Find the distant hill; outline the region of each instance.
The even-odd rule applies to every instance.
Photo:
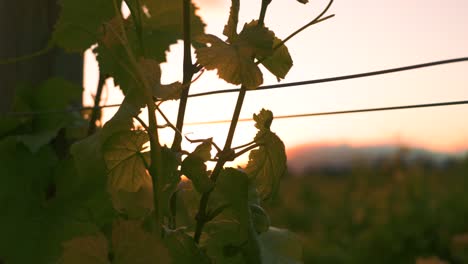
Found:
[[[309,145],[288,149],[288,166],[291,171],[295,173],[301,173],[307,170],[333,170],[340,171],[350,169],[354,164],[363,163],[370,165],[387,160],[395,156],[398,152],[403,150],[402,146],[390,145],[380,145],[357,147],[346,145],[325,145],[319,146]],[[405,162],[411,162],[423,160],[436,166],[442,166],[452,159],[463,157],[464,153],[449,153],[435,152],[420,148],[414,148],[412,149],[404,149],[405,153]]]

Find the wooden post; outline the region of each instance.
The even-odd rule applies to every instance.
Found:
[[[53,28],[58,18],[59,11],[59,7],[56,0],[15,0],[13,1],[0,1],[0,60],[22,56],[34,53],[43,49],[46,47],[53,31]],[[67,54],[59,49],[52,49],[51,51],[41,56],[17,63],[5,65],[0,65],[0,112],[11,111],[11,107],[14,99],[15,89],[19,84],[27,84],[36,85],[53,76],[58,76],[82,85],[83,67],[83,62],[82,55],[76,54]]]

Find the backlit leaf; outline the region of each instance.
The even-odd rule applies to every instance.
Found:
[[[183,39],[183,10],[182,1],[162,0],[140,0],[141,5],[146,8],[148,16],[143,16],[143,40],[145,44],[145,52],[147,56],[161,62],[165,62],[166,60],[165,52],[169,51],[169,46],[176,43],[179,40]],[[200,17],[196,13],[197,8],[193,3],[190,5],[191,29],[191,33],[192,39],[197,36],[204,33],[204,29],[205,25]]]
[[[116,134],[110,137],[104,144],[103,149],[103,153],[108,173],[108,187],[111,192],[121,190],[131,192],[136,192],[151,180],[147,172],[147,163],[142,152],[144,149],[143,144],[149,141],[148,135],[142,131],[124,131]]]
[[[199,157],[204,161],[207,161],[211,159],[211,152],[210,154],[212,147],[212,140],[210,139],[208,139],[196,147],[192,154]]]
[[[263,77],[261,71],[253,61],[253,56],[268,56],[272,54],[273,48],[274,33],[263,26],[258,26],[258,21],[254,21],[245,24],[243,29],[235,39],[231,39],[229,43],[225,42],[213,35],[204,35],[197,38],[197,41],[208,45],[208,47],[199,48],[196,51],[197,58],[199,63],[209,70],[217,69],[219,76],[227,82],[238,85],[242,84],[248,89],[254,89],[263,83]]]
[[[250,56],[268,56],[272,54],[273,50],[274,39],[275,37],[274,33],[264,26],[258,26],[258,21],[254,20],[249,23],[245,24],[237,39],[234,43],[240,46],[240,50],[245,52],[245,55]],[[247,49],[251,49],[251,51],[245,50]]]
[[[139,71],[140,71],[148,85],[151,87],[160,87],[161,85],[160,78],[161,80],[161,72],[159,64],[160,63],[152,59],[139,58],[141,59],[138,62]]]
[[[240,0],[231,0],[230,14],[228,20],[228,21],[224,28],[223,33],[227,38],[228,42],[232,43],[237,37],[238,33],[237,32],[238,19],[240,6]]]
[[[262,110],[259,115],[254,115],[254,119],[256,120],[256,126],[259,130],[255,138],[256,143],[260,144],[259,148],[255,150],[252,150],[249,156],[249,161],[245,169],[246,173],[256,182],[258,193],[262,199],[267,199],[275,195],[279,188],[279,184],[282,177],[286,171],[286,157],[285,146],[279,137],[269,129],[271,123],[272,117],[271,111]]]
[[[273,113],[269,110],[262,109],[259,114],[255,114],[254,113],[253,118],[255,122],[255,127],[260,130],[269,130],[272,122],[273,120]]]
[[[209,176],[205,162],[211,158],[210,152],[212,147],[210,140],[204,142],[197,146],[195,150],[185,158],[181,165],[181,172],[191,180],[196,190],[200,193],[204,193],[211,190],[214,185]]]
[[[191,180],[194,187],[199,193],[204,193],[212,189],[214,185],[212,181],[210,180],[206,165],[202,158],[194,155],[188,155],[183,161],[181,167],[181,172]]]
[[[217,69],[219,77],[230,83],[238,85],[242,84],[249,89],[255,89],[263,83],[263,79],[261,71],[248,55],[252,53],[253,50],[249,47],[237,47],[224,42],[215,36],[213,35],[205,35],[197,38],[199,42],[210,45],[209,47],[199,48],[196,52],[197,58],[199,63],[209,70]],[[243,52],[240,51],[241,48],[245,48]]]
[[[183,84],[179,82],[175,82],[167,85],[162,84],[159,86],[154,86],[153,89],[153,96],[157,99],[164,101],[165,100],[175,100],[179,99],[183,90]]]
[[[280,79],[284,79],[287,74],[293,65],[293,62],[288,50],[288,49],[285,45],[281,45],[276,49],[272,55],[267,56],[265,60],[262,60],[262,57],[256,57],[262,61],[263,66],[267,69],[280,80]],[[274,42],[274,46],[280,45],[281,40],[275,37]]]

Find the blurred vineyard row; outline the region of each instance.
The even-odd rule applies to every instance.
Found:
[[[271,214],[272,222],[277,226],[288,228],[298,234],[304,242],[304,263],[411,263],[424,264],[447,263],[468,263],[468,158],[453,159],[436,166],[425,160],[407,162],[404,150],[374,165],[355,163],[352,169],[338,173],[329,174],[325,172],[315,171],[306,172],[301,175],[287,175],[284,179],[280,194],[268,210]]]

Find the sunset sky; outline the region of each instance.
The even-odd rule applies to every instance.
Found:
[[[468,56],[468,0],[402,0],[386,1],[364,0],[336,0],[328,13],[337,15],[328,21],[313,26],[286,43],[294,61],[293,67],[283,82],[291,82],[364,72],[452,58]],[[464,100],[468,100],[468,63],[458,63],[448,65],[361,79],[264,91],[248,92],[241,117],[250,117],[262,108],[271,109],[275,115],[283,115],[400,105]],[[402,144],[413,147],[422,147],[437,151],[452,152],[468,149],[468,105],[456,106],[304,118],[273,121],[272,128],[283,140],[288,148],[304,145],[339,144],[361,145],[382,144]],[[282,39],[320,13],[329,1],[311,0],[309,4],[303,5],[293,0],[273,0],[264,23]],[[186,122],[208,121],[231,118],[237,94],[232,93],[189,99]],[[227,19],[230,1],[212,0],[197,0],[198,12],[207,24],[206,32],[222,37],[222,30]],[[163,83],[168,83],[182,79],[182,51],[180,43],[171,48],[168,63],[163,65]],[[186,126],[183,131],[193,138],[204,138],[212,136],[222,146],[228,129],[228,124],[216,125]],[[205,72],[201,79],[193,84],[191,92],[195,93],[235,87],[216,79],[216,72]],[[241,4],[241,14],[239,27],[257,17],[261,1],[243,0]],[[87,70],[85,76],[85,103],[90,101],[90,94],[94,93],[97,73],[87,52]],[[257,132],[252,122],[242,122],[238,126],[234,145],[249,142]],[[123,99],[117,88],[110,88],[106,104],[118,103]],[[162,109],[175,119],[178,102],[167,102]],[[173,131],[161,130],[163,141],[168,144],[172,141]],[[264,84],[276,84],[276,79],[264,70]],[[114,110],[105,111],[106,120],[113,115]]]

